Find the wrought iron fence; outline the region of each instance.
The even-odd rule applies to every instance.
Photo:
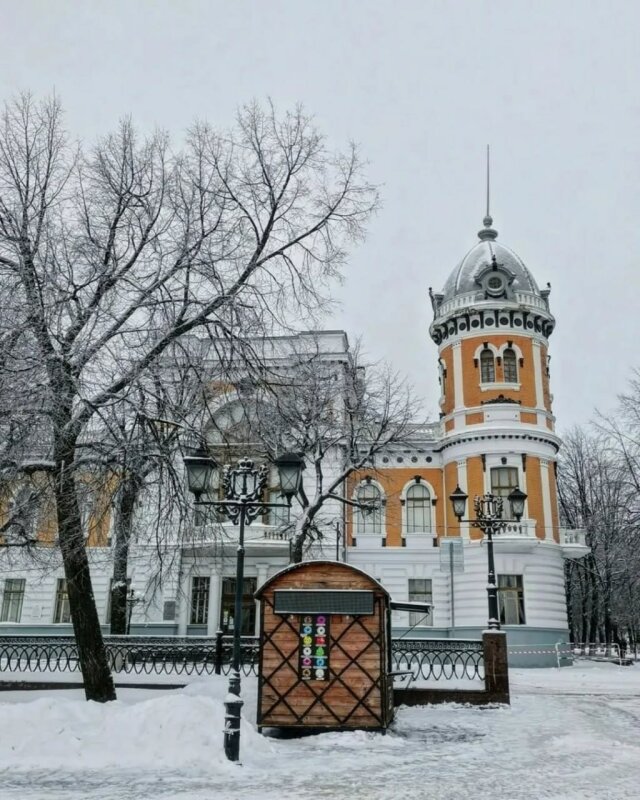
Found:
[[[231,668],[232,636],[223,635],[214,638],[174,637],[104,637],[110,665],[115,673],[156,675],[163,674],[185,675],[228,674]],[[31,637],[0,637],[0,673],[25,672],[73,672],[79,669],[78,652],[74,637],[57,637],[35,636]],[[241,668],[244,675],[257,674],[258,654],[258,637],[242,637]]]
[[[457,679],[484,680],[484,665],[483,642],[479,640],[440,640],[413,638],[400,638],[392,640],[392,663],[395,671],[411,671],[414,680],[427,680],[444,681]]]
[[[180,676],[228,674],[231,668],[233,638],[230,634],[207,638],[185,637],[104,637],[110,664],[115,673],[152,675],[169,674]],[[399,638],[392,641],[392,663],[394,671],[410,671],[415,680],[484,679],[483,641],[463,640],[437,640]],[[58,636],[0,637],[0,673],[39,672],[75,672],[79,670],[78,652],[74,637]],[[257,675],[259,654],[259,637],[242,637],[241,668],[244,676]]]

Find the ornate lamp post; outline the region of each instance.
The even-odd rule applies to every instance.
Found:
[[[502,519],[503,509],[503,498],[492,494],[474,497],[474,507],[476,518],[472,520],[464,520],[468,495],[458,485],[450,497],[454,513],[460,522],[468,522],[482,531],[487,537],[488,577],[487,587],[488,597],[488,629],[500,630],[497,590],[493,546],[493,535],[501,532],[506,525],[506,521]],[[516,487],[507,498],[510,504],[513,517],[519,522],[524,512],[524,506],[527,495]]]
[[[201,500],[212,484],[219,465],[203,448],[184,458],[189,490],[194,494],[196,505],[211,506],[239,526],[239,533],[237,553],[234,616],[232,667],[230,675],[225,717],[224,748],[226,757],[231,761],[239,761],[241,708],[243,704],[240,696],[241,632],[244,562],[244,527],[271,508],[290,508],[292,499],[301,489],[304,461],[298,453],[285,453],[275,460],[279,473],[281,490],[286,503],[266,503],[262,501],[262,494],[267,482],[268,468],[265,464],[256,468],[253,461],[243,457],[233,469],[230,465],[225,465],[222,472],[222,484],[225,500]]]

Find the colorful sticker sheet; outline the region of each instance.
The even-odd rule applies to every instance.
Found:
[[[299,657],[300,669],[300,676],[302,680],[317,680],[326,681],[329,677],[329,648],[328,644],[329,630],[329,615],[306,615],[301,616],[300,645]]]

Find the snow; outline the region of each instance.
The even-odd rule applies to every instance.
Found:
[[[255,731],[256,679],[243,679],[242,767],[226,762],[221,747],[227,679],[217,677],[196,679],[182,690],[120,689],[118,702],[103,705],[85,702],[81,690],[0,692],[0,797],[34,800],[137,800],[161,798],[181,800],[279,800],[285,797],[325,800],[466,800],[489,797],[493,800],[621,800],[640,796],[640,665],[624,667],[606,663],[585,662],[563,669],[511,670],[512,707],[477,707],[450,705],[398,709],[394,726],[386,735],[362,732],[332,733],[296,738],[271,738]]]

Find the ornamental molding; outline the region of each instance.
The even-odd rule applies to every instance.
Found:
[[[560,449],[561,441],[559,438],[553,435],[536,435],[529,433],[487,433],[473,432],[469,431],[452,437],[443,442],[440,449],[443,451],[454,446],[464,443],[493,440],[508,440],[538,442],[551,446],[556,453]]]
[[[430,327],[430,334],[433,341],[438,345],[446,341],[480,333],[508,331],[516,335],[535,336],[542,337],[544,344],[554,330],[555,320],[552,315],[542,310],[526,310],[521,307],[511,308],[501,306],[490,308],[481,308],[469,307],[452,311],[451,315],[434,320]]]
[[[518,400],[506,397],[505,395],[501,393],[495,398],[481,401],[481,405],[486,406],[486,405],[503,404],[510,404],[521,405],[521,400]]]

